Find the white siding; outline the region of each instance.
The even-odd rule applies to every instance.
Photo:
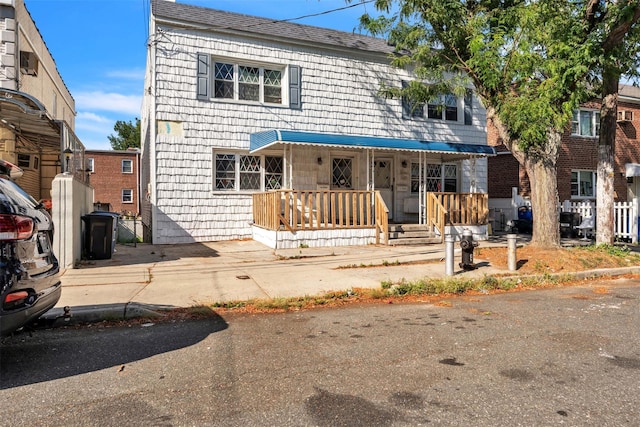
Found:
[[[375,229],[350,229],[328,230],[300,231],[293,233],[286,231],[278,231],[268,230],[258,227],[252,226],[253,239],[273,249],[293,249],[305,247],[350,246],[359,246],[371,244],[376,244]]]
[[[249,42],[235,37],[163,27],[162,32],[150,45],[155,51],[155,63],[151,65],[155,74],[155,120],[182,122],[182,137],[159,135],[155,137],[156,168],[155,173],[155,228],[154,243],[170,243],[251,238],[251,195],[239,193],[217,193],[212,191],[213,172],[212,153],[215,148],[248,149],[250,133],[281,128],[317,132],[486,144],[485,112],[474,96],[473,126],[425,120],[403,120],[401,101],[382,98],[376,95],[382,80],[399,87],[402,79],[408,80],[406,73],[391,68],[382,56],[375,60],[366,60],[362,57],[309,48],[303,50],[273,42],[253,40]],[[196,99],[196,53],[208,53],[215,57],[228,57],[238,61],[300,66],[302,77],[302,110],[294,110],[287,108],[215,100],[201,101]],[[294,188],[316,188],[317,183],[326,183],[330,174],[329,150],[294,147]],[[355,177],[359,188],[366,188],[365,152],[356,155],[359,176]],[[476,161],[476,176],[479,190],[486,190],[486,161]],[[462,191],[469,191],[469,177],[462,180]],[[324,156],[323,166],[317,165],[317,156]],[[283,93],[288,90],[283,81]]]

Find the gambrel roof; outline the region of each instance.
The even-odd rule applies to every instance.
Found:
[[[152,0],[152,14],[159,20],[177,25],[193,27],[206,31],[251,36],[273,40],[281,40],[296,44],[319,45],[331,48],[355,50],[372,53],[390,53],[394,50],[385,40],[364,35],[283,21],[229,12],[163,0]]]

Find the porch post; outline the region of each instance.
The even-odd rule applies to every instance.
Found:
[[[366,161],[367,165],[366,170],[367,188],[368,192],[373,190],[372,178],[373,174],[373,154],[371,150],[366,150]]]
[[[471,164],[471,175],[469,192],[472,193],[476,193],[477,191],[477,178],[476,157],[472,156],[469,160]],[[460,165],[461,167],[462,165],[462,161]]]
[[[374,174],[375,164],[375,153],[373,150],[369,150],[370,152],[371,160],[369,164],[370,176],[370,184],[371,188],[370,189],[375,192],[375,178]]]
[[[632,217],[630,221],[632,225],[631,234],[632,232],[631,239],[633,244],[638,244],[638,234],[639,230],[638,217],[640,211],[638,205],[639,199],[635,196],[632,201],[631,213]]]
[[[426,173],[426,152],[419,152],[419,175],[420,179],[419,188],[419,199],[420,197],[419,206],[419,224],[423,225],[426,224],[426,219],[427,215],[426,208],[426,180],[427,178]]]
[[[293,164],[292,160],[293,152],[293,146],[290,146],[288,150],[288,159],[289,157],[288,164],[288,173],[289,175],[288,180],[289,182],[288,189],[293,189]]]
[[[288,168],[289,162],[287,158],[287,145],[283,143],[283,177],[282,184],[283,188],[287,188],[289,181],[289,177]]]

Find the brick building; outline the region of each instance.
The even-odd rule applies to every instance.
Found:
[[[557,181],[559,201],[595,201],[598,138],[599,132],[600,102],[585,103],[575,114],[571,124],[563,136],[557,164]],[[640,194],[640,141],[636,132],[640,124],[640,89],[631,86],[621,85],[619,95],[614,174],[615,201],[630,201]],[[517,187],[519,196],[528,197],[530,193],[530,187],[526,173],[502,143],[494,127],[488,121],[487,126],[488,143],[496,147],[497,156],[488,158],[488,191],[490,199],[505,199],[512,197],[512,187]]]
[[[86,150],[86,155],[90,177],[90,184],[94,189],[94,205],[97,210],[104,210],[118,213],[124,216],[139,216],[139,164],[140,152],[137,148],[124,151],[104,150]]]

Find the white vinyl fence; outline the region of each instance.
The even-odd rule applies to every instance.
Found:
[[[616,239],[628,241],[635,244],[638,243],[638,199],[634,198],[631,202],[614,202],[614,235]],[[590,218],[593,225],[593,232],[595,232],[596,205],[589,201],[580,202],[564,201],[561,206],[561,212],[575,212],[579,213],[584,224]]]
[[[638,207],[639,199],[635,198],[630,202],[614,202],[614,238],[637,244],[638,242],[638,226],[640,211]],[[508,220],[518,219],[518,207],[523,206],[530,206],[530,200],[519,196],[517,187],[512,187],[512,198],[489,199],[491,225],[494,230],[506,230]],[[596,218],[596,207],[593,201],[574,201],[566,200],[558,208],[558,212],[574,212],[580,214],[581,222],[578,228],[583,236],[595,234]]]

